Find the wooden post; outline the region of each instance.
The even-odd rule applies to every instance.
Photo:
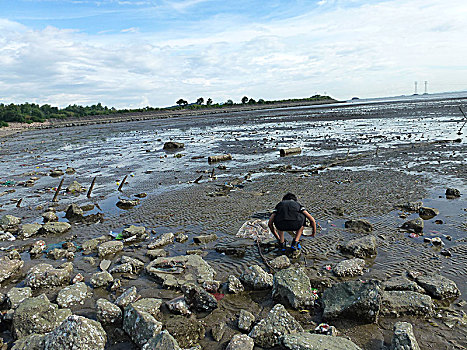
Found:
[[[58,186],[54,196],[52,202],[58,202],[58,196],[63,184],[64,180],[64,178],[62,178],[59,184],[59,186]]]
[[[228,160],[232,160],[232,158],[231,154],[223,154],[225,155],[220,155],[212,156],[208,157],[208,162],[210,163],[224,161]]]
[[[118,189],[118,191],[121,191],[122,188],[128,176],[129,175],[125,175],[125,176],[122,181]]]
[[[23,199],[22,197],[21,200],[20,198],[16,205],[17,208],[19,208]]]
[[[93,179],[91,184],[87,193],[87,198],[90,198],[91,196],[92,191],[94,187],[97,176],[96,175]]]
[[[293,154],[298,154],[302,152],[302,149],[299,147],[293,147],[295,148],[280,149],[280,155],[281,157]]]

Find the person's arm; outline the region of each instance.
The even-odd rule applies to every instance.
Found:
[[[312,237],[315,237],[316,233],[316,223],[314,218],[305,210],[302,210],[303,214],[310,220],[312,228]]]
[[[269,220],[268,225],[271,232],[279,242],[280,238],[275,229],[273,222],[276,214],[274,213],[270,216]]]

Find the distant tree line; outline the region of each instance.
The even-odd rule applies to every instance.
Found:
[[[0,127],[4,126],[8,126],[8,122],[20,122],[24,123],[43,122],[48,119],[55,119],[78,118],[89,116],[105,115],[117,113],[143,112],[163,110],[193,109],[210,108],[219,108],[228,107],[236,105],[273,104],[292,102],[331,100],[332,98],[327,96],[316,95],[308,98],[267,101],[263,99],[255,100],[246,96],[241,99],[241,103],[237,104],[230,99],[225,102],[219,103],[213,103],[213,99],[209,98],[205,101],[203,97],[198,98],[195,103],[189,103],[185,99],[181,98],[176,102],[176,106],[161,108],[148,107],[137,109],[118,109],[105,107],[100,103],[90,106],[70,105],[64,108],[54,107],[48,104],[40,105],[32,103],[16,104],[6,104],[0,103]]]

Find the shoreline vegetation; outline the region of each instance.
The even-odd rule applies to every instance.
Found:
[[[155,107],[147,107],[136,109],[120,109],[104,106],[100,103],[90,106],[70,105],[64,108],[54,107],[48,104],[40,105],[32,103],[14,104],[0,104],[0,136],[11,134],[22,130],[66,126],[71,123],[73,126],[91,124],[116,122],[173,117],[185,115],[197,115],[255,110],[271,108],[280,108],[320,104],[337,103],[340,102],[328,96],[317,95],[307,98],[266,101],[262,99],[256,100],[244,96],[241,103],[235,103],[231,100],[221,103],[213,104],[211,98],[204,103],[204,98],[198,98],[196,102],[190,104],[185,100],[179,99],[176,106],[159,108]]]

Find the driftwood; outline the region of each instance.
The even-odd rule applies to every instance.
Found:
[[[292,148],[286,148],[280,149],[280,155],[281,157],[294,154],[298,154],[302,152],[302,151],[301,147],[296,147]]]
[[[59,184],[59,186],[58,186],[54,196],[52,202],[58,202],[58,196],[63,184],[64,180],[64,178],[62,178]]]
[[[16,205],[17,208],[19,208],[23,199],[22,197],[21,200],[20,198]]]
[[[202,179],[203,175],[200,175],[197,179],[193,181],[194,183],[198,184],[201,179]]]
[[[462,135],[462,130],[466,124],[467,122],[466,120],[459,130],[457,134],[460,135]],[[465,119],[466,118],[467,120],[467,117],[466,115],[460,106],[459,107],[459,108]]]
[[[208,157],[208,162],[210,163],[223,161],[232,160],[232,158],[231,154],[223,154],[225,155],[220,155],[212,156]]]
[[[122,188],[128,176],[129,175],[125,175],[125,176],[122,181],[118,189],[118,191],[121,191]]]
[[[97,176],[96,175],[93,179],[91,184],[87,193],[87,198],[90,198],[91,196],[92,191],[94,187]]]

